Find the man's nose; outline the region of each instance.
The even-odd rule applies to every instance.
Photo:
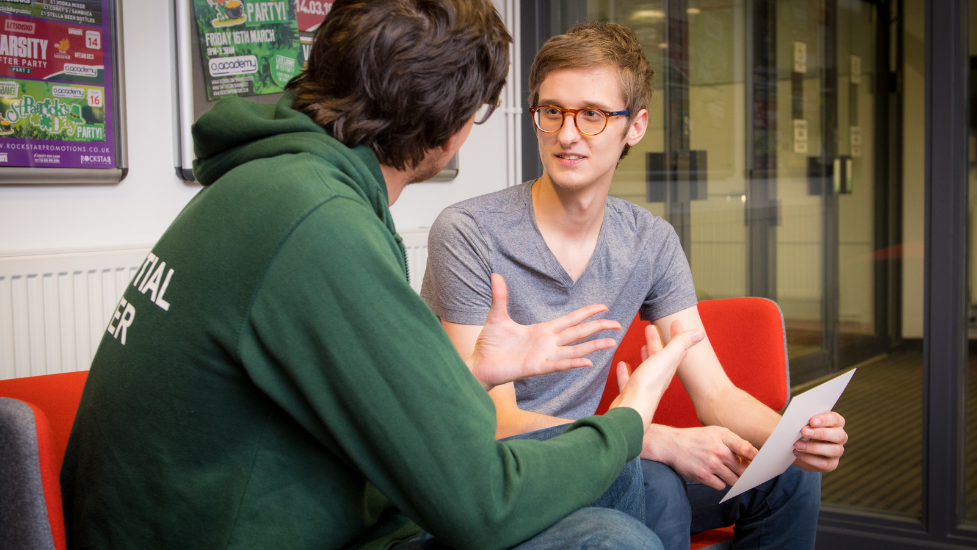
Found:
[[[581,135],[576,127],[575,116],[571,113],[564,113],[563,115],[564,119],[563,124],[559,132],[558,136],[561,143],[572,143],[578,140]]]

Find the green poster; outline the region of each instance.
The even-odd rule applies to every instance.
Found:
[[[193,0],[208,99],[212,101],[226,95],[256,95],[282,92],[287,82],[301,70],[300,57],[301,50],[294,1],[216,0]]]
[[[40,140],[54,140],[64,142],[104,142],[106,138],[106,115],[104,105],[104,87],[11,79],[0,81],[0,137],[21,138]]]

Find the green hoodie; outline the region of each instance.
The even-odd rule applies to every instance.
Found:
[[[454,349],[435,316],[408,284],[403,245],[394,228],[380,166],[369,147],[346,148],[290,105],[290,93],[274,106],[234,98],[222,100],[195,125],[196,175],[204,187],[165,232],[125,292],[94,359],[69,443],[61,477],[69,540],[74,548],[295,548],[384,548],[427,530],[449,545],[469,548],[505,548],[532,536],[567,514],[596,500],[641,448],[642,428],[638,413],[626,408],[576,422],[564,435],[549,441],[496,442],[493,404]]]

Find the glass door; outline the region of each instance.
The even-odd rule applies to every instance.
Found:
[[[885,327],[876,322],[879,297],[877,224],[876,199],[874,131],[875,5],[864,2],[816,2],[800,0],[740,2],[724,0],[587,1],[586,18],[620,22],[635,30],[657,75],[647,135],[620,164],[610,194],[643,205],[675,226],[689,260],[700,299],[746,296],[766,296],[780,303],[786,321],[792,383],[800,384],[823,377],[879,353]]]
[[[855,365],[863,366],[837,408],[849,420],[851,440],[840,470],[823,477],[823,503],[918,518],[921,513],[921,352],[900,346],[904,336],[919,337],[898,318],[903,302],[909,307],[921,302],[922,290],[911,286],[907,301],[895,276],[906,262],[921,260],[921,247],[903,246],[901,208],[902,182],[888,166],[902,161],[881,123],[889,121],[889,74],[900,69],[887,66],[891,47],[879,36],[881,10],[889,17],[890,7],[859,0],[592,0],[562,3],[561,33],[574,22],[563,15],[617,22],[634,29],[656,73],[649,128],[644,139],[619,163],[610,194],[642,205],[673,224],[689,259],[699,299],[759,296],[776,300],[784,313],[792,390],[796,394]],[[896,469],[877,468],[886,454],[907,456]],[[882,428],[892,418],[906,429],[897,435]],[[921,195],[912,194],[913,204],[921,204]]]

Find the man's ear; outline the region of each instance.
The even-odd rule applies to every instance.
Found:
[[[462,130],[450,136],[446,142],[440,147],[442,151],[446,153],[450,153],[459,149],[464,140],[468,136],[462,137],[463,131]]]
[[[641,109],[632,121],[626,133],[626,143],[630,146],[636,145],[643,137],[647,129],[648,121],[648,113],[646,109]]]

